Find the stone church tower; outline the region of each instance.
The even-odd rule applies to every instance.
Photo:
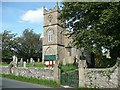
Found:
[[[54,9],[46,10],[44,7],[44,30],[43,45],[43,49],[42,62],[46,64],[45,65],[49,66],[53,66],[55,64],[55,60],[64,60],[68,61],[65,59],[69,57],[70,58],[76,55],[76,49],[71,47],[69,48],[72,49],[72,53],[70,50],[67,50],[67,46],[68,46],[70,41],[72,40],[67,38],[69,37],[65,36],[65,33],[69,32],[63,28],[62,23],[58,19],[59,13],[60,15],[60,10],[58,6],[58,3],[57,3]],[[69,60],[70,62],[70,59]]]

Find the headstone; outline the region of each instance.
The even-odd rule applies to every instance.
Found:
[[[15,62],[17,65],[18,61],[18,58],[16,57]]]
[[[29,59],[27,59],[27,63],[29,63]]]
[[[23,66],[23,58],[21,58],[20,63],[21,66]]]
[[[26,62],[24,60],[23,65],[23,67],[26,68]]]
[[[32,66],[35,66],[35,61],[33,59]]]
[[[38,62],[40,62],[40,59],[38,57]]]
[[[16,59],[16,58],[15,54],[13,57],[12,55],[13,61],[14,63]]]
[[[30,58],[30,63],[33,63],[33,58]]]

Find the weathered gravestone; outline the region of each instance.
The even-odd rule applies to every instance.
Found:
[[[26,68],[26,61],[23,62],[23,67]]]
[[[30,63],[33,63],[33,58],[30,58]]]
[[[27,59],[27,63],[29,63],[29,59]]]

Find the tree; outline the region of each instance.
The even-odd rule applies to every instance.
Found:
[[[8,59],[12,58],[13,55],[15,55],[14,49],[13,48],[15,45],[16,44],[15,39],[16,34],[12,34],[11,31],[9,31],[5,30],[1,35],[2,35],[2,57],[4,61],[4,59]]]
[[[0,33],[0,63],[2,60],[2,33]]]
[[[61,13],[59,19],[65,22],[66,22],[66,28],[69,28],[70,32],[71,31],[70,35],[73,39],[73,45],[74,45],[78,48],[84,47],[86,51],[94,52],[97,54],[101,54],[102,50],[102,48],[107,48],[105,49],[110,50],[111,56],[111,57],[116,59],[116,58],[120,56],[120,33],[119,29],[120,21],[120,2],[116,3],[117,2],[88,2],[63,2],[62,4],[62,8]]]
[[[42,35],[34,33],[33,30],[27,29],[26,28],[23,32],[22,36],[16,38],[17,43],[15,47],[14,46],[15,51],[19,57],[26,59],[24,60],[31,58],[32,57],[36,57],[36,58],[40,57],[41,59],[42,55],[42,39],[39,37]]]

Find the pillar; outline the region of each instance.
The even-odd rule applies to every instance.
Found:
[[[86,60],[79,60],[78,66],[79,74],[79,87],[85,87],[86,76],[85,78],[86,75],[85,74],[85,68],[87,67]]]
[[[59,86],[60,84],[60,73],[59,64],[59,60],[57,60],[55,61],[54,70],[54,79],[58,84]]]

